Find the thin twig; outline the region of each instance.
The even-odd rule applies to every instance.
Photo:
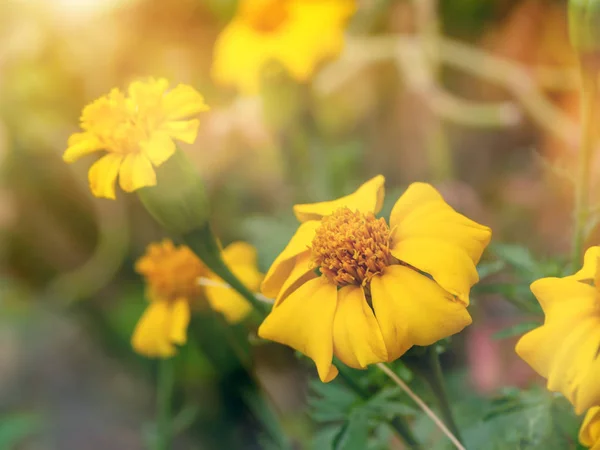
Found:
[[[218,287],[232,289],[230,285],[226,283],[217,281],[204,277],[200,277],[197,281],[199,285],[203,286]],[[272,305],[274,302],[274,300],[268,297],[267,297],[260,293],[254,293],[255,297],[262,302],[268,304]]]
[[[399,378],[388,366],[383,363],[377,363],[377,367],[383,372],[403,390],[407,393],[407,394],[431,419],[436,425],[449,439],[455,446],[458,450],[466,450],[464,446],[459,441],[450,431],[446,426],[426,404],[423,400],[414,393],[404,381]]]
[[[547,67],[529,67],[509,59],[497,56],[473,46],[447,38],[439,38],[435,49],[428,48],[421,38],[406,34],[393,34],[388,36],[354,38],[348,37],[344,52],[338,60],[325,68],[315,81],[315,88],[324,93],[336,91],[361,70],[369,65],[386,61],[395,61],[407,81],[411,78],[418,82],[416,88],[431,87],[430,75],[426,62],[428,58],[439,58],[439,63],[443,63],[503,87],[512,94],[525,111],[542,127],[572,146],[577,145],[578,126],[570,117],[552,103],[536,85],[535,74],[540,72],[546,75],[550,74],[555,78],[562,76],[569,80],[570,87],[576,83],[572,69],[551,69]],[[436,84],[433,94],[425,99],[435,111],[447,119],[454,120],[467,124],[471,120],[473,125],[483,125],[472,117],[484,107],[488,116],[485,121],[487,126],[513,126],[520,116],[504,102],[497,103],[453,102],[452,108],[438,105],[440,99],[446,100],[453,95],[445,92],[443,96],[438,95],[442,88]],[[421,80],[416,79],[416,72]],[[409,82],[411,88],[416,87]]]

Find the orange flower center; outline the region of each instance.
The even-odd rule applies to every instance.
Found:
[[[202,289],[197,280],[207,273],[204,265],[188,247],[183,246],[175,247],[172,242],[168,241],[150,245],[146,254],[136,262],[136,271],[144,276],[151,292],[158,299],[174,301],[183,298],[189,301],[202,295]]]
[[[254,29],[262,33],[270,33],[276,31],[286,20],[288,16],[288,6],[286,0],[244,0],[240,6],[240,16]]]
[[[384,218],[376,219],[373,213],[353,212],[345,207],[337,210],[329,216],[323,218],[311,245],[312,260],[322,273],[338,286],[353,285],[361,285],[366,286],[374,275],[381,273],[383,269],[393,263],[394,259],[390,252],[389,246],[391,231]]]

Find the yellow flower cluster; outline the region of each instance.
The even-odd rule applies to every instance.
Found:
[[[215,310],[223,314],[230,323],[240,322],[252,309],[247,301],[229,287],[206,267],[187,246],[175,246],[169,239],[162,242],[150,244],[145,255],[136,262],[136,271],[145,277],[147,288],[147,297],[150,303],[137,325],[132,338],[132,345],[138,353],[151,357],[169,357],[174,355],[176,351],[175,345],[182,345],[186,342],[187,330],[192,309],[202,307],[204,300]],[[257,290],[263,277],[256,267],[256,249],[245,243],[237,242],[231,244],[223,250],[222,256],[225,262],[239,279],[251,289]],[[208,280],[207,286],[200,283],[202,279]]]
[[[586,252],[582,269],[573,275],[562,278],[543,278],[532,283],[531,289],[541,305],[545,315],[545,320],[542,326],[524,335],[517,344],[516,351],[535,371],[548,380],[547,384],[548,390],[561,392],[574,405],[577,415],[589,410],[581,430],[580,439],[583,444],[600,450],[600,385],[599,381],[600,366],[600,247],[590,247]]]
[[[195,141],[199,124],[199,120],[190,118],[208,109],[201,95],[190,86],[179,85],[168,92],[169,81],[161,78],[130,83],[127,96],[118,89],[114,89],[108,94],[94,101],[84,108],[80,119],[82,131],[74,134],[69,138],[68,147],[63,156],[64,162],[71,163],[88,154],[100,151],[109,152],[90,167],[89,174],[89,182],[92,193],[98,197],[115,199],[115,183],[118,176],[121,188],[127,192],[156,184],[156,175],[153,167],[159,166],[171,157],[176,149],[174,139],[191,144]]]
[[[361,369],[370,364],[397,359],[414,345],[426,346],[458,332],[472,322],[468,311],[470,287],[479,280],[475,267],[491,237],[491,230],[454,211],[430,184],[413,183],[396,203],[391,213],[389,225],[384,220],[373,217],[381,209],[384,197],[384,176],[378,176],[362,185],[355,193],[333,201],[295,206],[294,211],[301,224],[288,245],[273,263],[262,284],[262,293],[275,299],[274,307],[259,329],[260,336],[292,347],[314,359],[321,381],[331,381],[338,373],[331,360],[335,356],[348,366]]]
[[[215,45],[212,73],[215,80],[221,84],[235,86],[242,92],[248,94],[256,94],[260,86],[261,75],[270,61],[275,61],[282,65],[296,81],[306,81],[311,77],[319,63],[338,54],[343,46],[345,24],[356,8],[354,0],[240,0],[236,15],[221,33]]]

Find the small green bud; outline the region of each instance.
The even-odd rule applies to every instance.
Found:
[[[209,221],[209,208],[203,181],[194,167],[183,151],[177,149],[174,155],[156,170],[157,174],[157,186],[141,188],[138,192],[139,198],[149,213],[168,231],[177,235],[183,235],[202,227]]]
[[[600,58],[600,0],[569,0],[568,6],[569,10],[569,33],[571,42],[573,46],[583,59],[591,58],[596,59],[596,53]]]

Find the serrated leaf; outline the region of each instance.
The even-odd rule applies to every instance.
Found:
[[[483,416],[483,420],[473,424],[465,435],[467,448],[486,448],[494,449],[517,448],[523,450],[556,450],[575,449],[577,438],[578,420],[569,404],[562,396],[550,393],[543,389],[537,388],[529,391],[523,391],[516,395],[512,393],[504,399],[494,399],[491,404],[491,409]]]
[[[374,395],[364,404],[363,409],[369,413],[369,417],[377,418],[381,417],[386,419],[390,419],[397,415],[406,416],[410,416],[414,415],[416,410],[414,406],[409,405],[406,401],[406,396],[400,388],[395,386],[393,387],[386,387],[382,389]]]
[[[311,418],[317,422],[326,422],[343,421],[347,419],[349,412],[360,400],[355,393],[339,383],[323,383],[318,380],[314,380],[310,385],[312,395],[308,398],[308,405],[311,411]]]
[[[330,449],[334,448],[334,444],[336,437],[341,433],[342,427],[345,425],[342,423],[340,424],[334,424],[328,425],[321,427],[315,433],[310,446],[310,450],[317,450]]]
[[[352,410],[348,420],[342,428],[340,432],[335,439],[333,449],[336,450],[363,450],[367,448],[370,426],[367,415],[362,408]]]

